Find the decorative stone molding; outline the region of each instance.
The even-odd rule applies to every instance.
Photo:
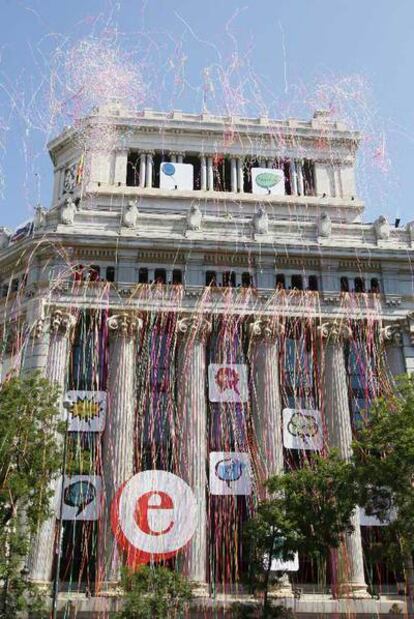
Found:
[[[5,227],[0,227],[0,250],[5,248],[8,246],[11,235],[11,232]]]
[[[143,320],[137,313],[129,312],[122,312],[122,313],[110,316],[107,320],[109,330],[122,336],[123,337],[131,337],[137,334],[143,328]]]
[[[203,339],[207,337],[210,333],[212,329],[212,323],[206,317],[202,316],[196,314],[194,315],[188,316],[180,318],[177,322],[177,330],[179,334],[193,338]]]
[[[335,342],[348,339],[352,337],[352,331],[350,327],[342,322],[337,321],[336,320],[323,323],[318,327],[318,332],[323,339],[332,340]]]
[[[249,334],[251,338],[258,339],[263,339],[270,342],[276,342],[277,338],[283,335],[285,330],[284,324],[273,318],[269,317],[261,317],[257,318],[249,324]]]
[[[54,309],[51,314],[50,329],[52,333],[56,334],[61,334],[68,337],[71,331],[75,326],[76,324],[76,319],[74,315],[63,311],[59,309]]]
[[[253,216],[252,223],[254,230],[255,234],[268,234],[269,228],[269,222],[267,213],[264,208],[260,206],[257,211]]]
[[[36,230],[42,228],[43,228],[46,223],[46,217],[47,211],[43,206],[39,205],[34,208],[35,213],[34,218],[34,229]]]
[[[391,232],[390,226],[388,221],[385,216],[381,215],[377,219],[374,223],[374,227],[377,239],[378,240],[386,240],[390,238]]]
[[[61,206],[60,217],[61,223],[65,225],[73,225],[77,208],[73,200],[69,196],[65,201],[62,207]]]
[[[396,345],[402,345],[402,331],[400,323],[392,323],[386,325],[380,329],[380,335],[381,339],[385,342],[392,343]]]
[[[385,304],[389,307],[395,307],[400,306],[402,301],[402,297],[398,296],[394,296],[386,295],[386,297]]]
[[[44,318],[40,318],[35,321],[29,335],[34,339],[39,339],[44,335],[46,323]]]
[[[201,210],[197,204],[192,204],[187,214],[186,218],[187,230],[200,231],[202,227],[203,216]]]
[[[332,228],[332,222],[330,217],[328,213],[322,213],[322,214],[319,219],[318,226],[318,236],[323,238],[327,238],[331,236]]]
[[[122,225],[128,228],[135,228],[137,224],[139,213],[136,201],[130,201],[127,205],[125,210],[122,215]]]

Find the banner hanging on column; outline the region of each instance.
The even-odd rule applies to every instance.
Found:
[[[250,495],[252,490],[250,459],[248,453],[234,452],[210,452],[210,474],[209,478],[210,492],[213,495]]]
[[[105,425],[107,395],[105,391],[67,391],[64,400],[64,405],[68,412],[68,430],[72,432],[103,432]]]
[[[248,377],[247,366],[243,364],[210,364],[208,369],[209,389],[209,398],[211,402],[231,402],[235,403],[248,401]]]
[[[58,487],[60,490],[57,494],[56,504],[55,508],[57,517],[63,520],[89,521],[99,519],[102,494],[102,481],[100,476],[94,475],[73,475],[64,477],[63,488],[62,487],[62,477],[58,481]],[[61,491],[63,491],[63,497],[61,502]]]
[[[323,449],[323,429],[321,415],[318,410],[302,409],[289,409],[287,408],[283,410],[283,438],[284,446],[288,449],[319,451]]]

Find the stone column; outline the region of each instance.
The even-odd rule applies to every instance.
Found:
[[[49,333],[45,328],[45,321],[43,318],[39,318],[31,326],[28,340],[26,348],[22,367],[22,371],[24,374],[37,371],[44,373],[47,364],[49,349]]]
[[[203,192],[207,190],[207,168],[206,157],[202,154],[200,154],[201,180],[200,184],[200,188]]]
[[[235,193],[237,192],[237,171],[236,160],[235,158],[231,158],[231,191]]]
[[[76,320],[73,315],[59,309],[52,311],[50,325],[50,342],[45,374],[50,381],[57,383],[62,390],[59,405],[63,416],[63,400],[68,357],[70,336]],[[55,532],[56,518],[54,512],[41,526],[32,547],[29,563],[29,577],[32,582],[45,585],[49,584],[52,578],[52,570],[55,547]],[[60,490],[58,486],[58,480],[52,480],[52,486],[55,494],[52,498],[50,506],[53,511],[56,503],[56,495]]]
[[[181,152],[177,154],[177,163],[178,163],[182,164],[183,162],[184,157],[184,153],[181,153]]]
[[[304,191],[303,170],[303,162],[301,159],[297,160],[296,160],[297,182],[297,191],[298,195],[302,196],[304,195]]]
[[[175,152],[170,152],[170,162],[172,163],[176,163],[177,161],[177,156]]]
[[[211,323],[201,316],[197,315],[179,320],[177,327],[179,332],[182,336],[178,359],[178,376],[182,378],[178,390],[178,408],[182,434],[182,452],[181,461],[183,468],[181,473],[192,489],[197,499],[198,515],[198,521],[196,530],[186,552],[184,568],[186,574],[190,580],[198,584],[200,589],[205,588],[207,579],[207,502],[206,498],[207,484],[206,470],[208,454],[207,416],[206,393],[206,362],[205,341],[211,330]]]
[[[115,587],[119,584],[122,561],[111,527],[110,516],[111,503],[118,488],[133,475],[134,471],[135,397],[136,351],[136,342],[138,333],[142,326],[142,320],[138,316],[125,312],[108,318],[110,337],[108,388],[108,409],[106,426],[103,438],[103,480],[105,507],[105,514],[102,522],[103,532],[101,539],[101,548],[102,552],[100,569],[103,589],[110,589]]]
[[[270,475],[283,473],[284,467],[283,453],[282,422],[281,418],[282,406],[279,383],[279,352],[278,337],[283,331],[283,326],[278,322],[270,318],[262,318],[254,321],[250,326],[250,359],[253,388],[252,400],[253,406],[253,418],[264,479],[268,478]]]
[[[207,156],[207,187],[208,191],[214,191],[214,184],[213,165],[213,161],[211,156]]]
[[[297,195],[298,191],[297,190],[297,176],[295,163],[294,159],[290,159],[290,173],[291,187],[291,191],[292,195]]]
[[[406,372],[405,362],[403,352],[403,339],[401,329],[399,324],[391,324],[383,327],[381,334],[385,343],[386,357],[388,368],[393,377],[398,376]]]
[[[147,156],[146,153],[141,153],[140,155],[140,159],[139,180],[139,185],[141,188],[145,188],[146,176],[146,160]]]
[[[238,192],[243,193],[244,191],[244,178],[243,163],[243,159],[238,157],[237,162],[237,176],[238,182],[237,180],[238,186]]]
[[[332,322],[323,324],[319,328],[320,334],[325,341],[324,354],[324,385],[325,419],[330,447],[338,449],[342,458],[349,461],[351,454],[352,432],[348,393],[347,377],[343,347],[344,341],[352,335],[349,327],[339,323]],[[365,581],[359,513],[356,509],[351,520],[355,531],[345,537],[346,557],[345,582],[340,583],[338,592],[341,597],[367,597],[367,586]]]
[[[145,181],[145,185],[148,189],[152,187],[152,181],[153,161],[153,157],[152,153],[148,153],[146,157],[146,170]]]

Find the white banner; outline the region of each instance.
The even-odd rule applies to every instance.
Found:
[[[395,519],[395,510],[391,509],[388,513],[387,520],[383,521],[379,519],[377,515],[373,513],[374,514],[368,515],[365,510],[366,509],[359,507],[360,526],[386,526]]]
[[[285,561],[281,559],[277,558],[273,558],[271,562],[271,566],[270,568],[272,572],[277,571],[284,571],[295,572],[299,570],[299,558],[298,553],[294,553],[293,559]]]
[[[298,409],[289,409],[287,408],[283,410],[283,438],[284,446],[289,449],[320,451],[323,447],[323,429],[321,415],[318,410]]]
[[[266,168],[253,167],[251,170],[252,180],[252,194],[258,194],[267,195],[271,194],[276,195],[285,195],[285,185],[284,172],[282,169]]]
[[[249,454],[240,452],[210,452],[210,473],[209,477],[210,491],[211,495],[250,495],[252,490],[251,477],[251,471]]]
[[[248,399],[248,375],[247,366],[243,364],[210,364],[208,369],[209,389],[209,398],[211,402],[246,402]]]
[[[102,432],[105,427],[106,409],[107,395],[105,391],[67,391],[64,400],[64,405],[68,412],[69,420],[68,430],[72,432]]]
[[[102,481],[100,476],[94,475],[74,475],[70,476],[65,476],[63,486],[63,497],[62,506],[60,499],[62,487],[62,478],[57,481],[59,490],[56,494],[57,499],[55,508],[57,517],[61,516],[63,520],[89,521],[98,519],[101,505],[102,487]]]

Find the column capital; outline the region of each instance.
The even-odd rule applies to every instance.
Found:
[[[139,333],[143,326],[143,320],[137,313],[129,311],[110,316],[107,320],[109,330],[123,337],[131,337]]]
[[[381,340],[390,345],[402,345],[402,331],[400,323],[391,323],[386,325],[380,329],[380,334]]]
[[[52,333],[56,334],[60,334],[65,336],[69,336],[72,330],[76,324],[76,318],[73,314],[64,311],[60,309],[55,309],[51,311],[50,320],[50,329]]]
[[[284,324],[280,322],[280,321],[270,317],[261,317],[253,320],[249,325],[249,334],[252,339],[262,339],[268,342],[276,342],[277,338],[283,335],[285,331]]]
[[[207,337],[210,333],[212,328],[212,324],[209,320],[202,316],[196,315],[181,317],[177,323],[177,330],[180,335],[185,336],[194,337],[202,340]]]
[[[342,340],[346,340],[352,338],[352,331],[350,327],[346,324],[339,321],[333,320],[321,324],[318,328],[318,332],[322,338],[336,343]]]
[[[44,318],[38,318],[33,324],[32,328],[30,330],[30,337],[33,339],[38,340],[44,335],[46,323]]]

